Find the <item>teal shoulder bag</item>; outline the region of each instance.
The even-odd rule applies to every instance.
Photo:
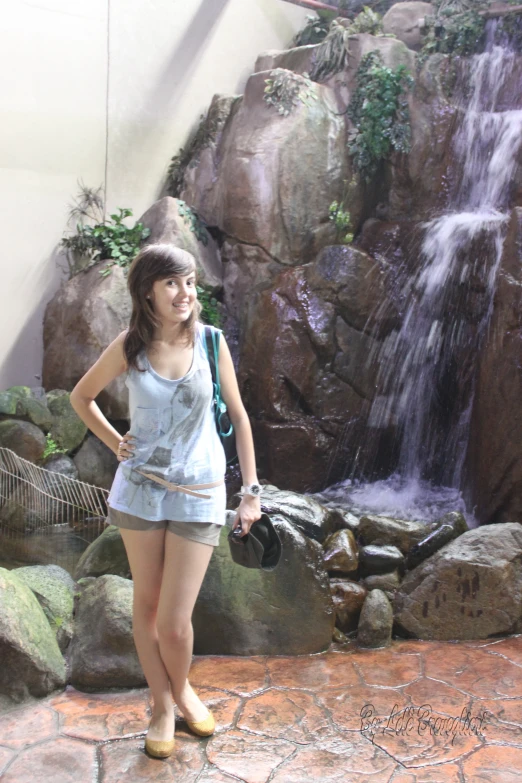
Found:
[[[220,337],[221,331],[215,327],[205,325],[204,329],[205,339],[205,347],[211,370],[213,385],[213,401],[215,420],[218,434],[223,445],[226,457],[227,465],[232,465],[237,462],[238,458],[236,445],[234,428],[229,418],[226,405],[221,396],[221,392],[219,376],[219,364],[218,360]]]

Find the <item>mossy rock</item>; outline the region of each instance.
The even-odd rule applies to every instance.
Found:
[[[77,415],[71,405],[69,392],[62,390],[53,390],[47,394],[47,401],[52,417],[52,424],[50,430],[51,438],[57,443],[59,447],[70,453],[80,446],[87,432],[88,428],[84,423]]]
[[[65,685],[66,677],[65,663],[54,634],[41,606],[32,591],[14,572],[0,567],[0,659],[3,663],[0,667],[0,692],[17,701],[21,701],[30,695],[39,697],[45,696],[57,688]]]
[[[72,637],[73,629],[74,581],[64,569],[54,565],[45,566],[38,565],[14,569],[13,573],[30,588],[39,602],[56,637],[59,647],[62,652],[66,649]]]
[[[4,392],[0,392],[0,415],[7,416],[16,416],[16,411],[17,405],[19,398],[7,391],[2,391]]]

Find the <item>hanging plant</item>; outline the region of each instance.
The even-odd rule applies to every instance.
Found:
[[[178,200],[178,214],[183,217],[185,222],[188,224],[190,229],[196,237],[204,246],[208,246],[208,238],[209,236],[205,224],[194,209],[189,206],[182,200]]]
[[[347,27],[334,20],[331,25],[329,33],[325,39],[314,54],[310,71],[310,78],[316,82],[321,82],[344,69],[346,65],[348,56],[348,38],[351,33]]]
[[[104,276],[110,274],[112,265],[116,264],[123,267],[127,267],[139,251],[142,244],[151,232],[140,223],[130,227],[123,223],[124,219],[133,215],[132,210],[119,208],[117,213],[113,213],[108,220],[99,219],[94,225],[78,222],[76,226],[76,234],[69,236],[63,237],[60,243],[67,253],[71,276],[76,272],[83,259],[88,259],[89,263],[81,268],[85,269],[90,267],[102,259],[111,259],[107,265],[99,272]],[[97,198],[90,198],[97,192],[89,189],[84,189],[77,204],[71,211],[71,215],[93,219],[98,215],[93,209],[101,210],[102,206]],[[86,206],[87,202],[91,203],[90,207]],[[74,262],[71,264],[71,255]]]
[[[371,51],[362,58],[356,75],[357,87],[346,111],[355,128],[349,134],[348,147],[353,159],[354,168],[368,181],[374,176],[381,161],[385,160],[393,150],[408,154],[411,144],[411,133],[408,103],[404,92],[413,86],[414,81],[403,64],[394,69],[384,66],[381,54],[377,51]]]

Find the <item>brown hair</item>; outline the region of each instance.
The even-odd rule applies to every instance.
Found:
[[[176,276],[185,276],[195,271],[197,283],[197,270],[195,258],[192,254],[171,244],[163,243],[145,245],[130,264],[127,281],[128,288],[132,301],[132,311],[128,330],[124,340],[123,349],[128,365],[140,372],[145,371],[137,365],[137,358],[140,352],[148,347],[153,339],[154,331],[161,323],[155,315],[152,304],[146,297],[150,294],[154,282]],[[196,300],[192,311],[188,319],[182,323],[182,329],[188,345],[195,345],[196,327],[202,308],[200,302]]]

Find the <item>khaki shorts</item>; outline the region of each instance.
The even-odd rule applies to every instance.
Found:
[[[216,523],[196,522],[180,522],[171,520],[155,521],[147,520],[113,508],[109,506],[108,510],[107,523],[121,528],[144,531],[165,529],[177,535],[190,540],[215,546],[219,546],[221,530],[224,526]]]

